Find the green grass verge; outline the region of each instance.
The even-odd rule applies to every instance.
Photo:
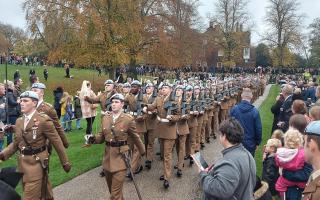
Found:
[[[270,89],[270,91],[268,96],[262,104],[259,109],[259,111],[262,123],[262,141],[257,151],[256,152],[255,158],[257,169],[257,175],[260,176],[262,175],[262,163],[263,147],[266,143],[269,138],[270,138],[271,134],[273,119],[273,115],[271,111],[272,106],[275,102],[276,97],[279,93],[281,88],[277,85],[273,85]]]

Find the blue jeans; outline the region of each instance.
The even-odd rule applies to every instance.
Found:
[[[0,153],[3,149],[3,146],[4,140],[0,140]]]
[[[13,133],[9,132],[7,132],[6,136],[7,134],[7,146],[12,143],[13,139]],[[9,116],[9,124],[14,125],[15,125],[16,121],[18,117],[19,116]]]
[[[81,128],[81,123],[80,125],[81,119],[76,119],[76,127],[77,129]]]
[[[71,121],[70,121],[71,119],[69,115],[67,114],[63,115],[61,117],[61,122],[64,129],[64,131],[68,131],[71,130]]]

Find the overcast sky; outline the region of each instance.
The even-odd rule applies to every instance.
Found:
[[[12,24],[12,25],[20,27],[24,29],[26,25],[22,8],[22,2],[25,0],[0,0],[0,21],[4,23]],[[254,25],[252,33],[252,42],[255,44],[259,42],[260,36],[267,29],[264,25],[265,9],[268,5],[268,0],[248,0],[250,1],[248,9],[255,25]],[[301,8],[300,12],[306,16],[304,22],[304,26],[306,26],[312,22],[314,18],[320,17],[320,11],[319,13],[320,5],[320,0],[298,0],[301,4]],[[200,0],[199,12],[202,17],[206,26],[209,23],[206,17],[208,13],[213,13],[214,9],[214,4],[217,0]]]

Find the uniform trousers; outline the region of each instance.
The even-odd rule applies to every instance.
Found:
[[[155,134],[155,130],[153,129],[149,130],[148,130],[146,134],[147,134],[147,142],[146,155],[146,159],[149,161],[153,161],[154,155],[154,148]]]
[[[126,170],[120,170],[122,171],[115,172],[111,172],[105,171],[105,174],[106,180],[110,194],[110,200],[124,200],[123,195],[122,190],[123,192],[123,186],[126,174]]]
[[[193,127],[189,127],[189,134],[187,135],[186,142],[186,155],[190,155],[195,153],[196,147],[196,138],[197,130],[197,126]]]
[[[178,157],[178,161],[177,165],[178,169],[182,170],[184,161],[184,158],[186,154],[185,149],[186,145],[186,141],[187,135],[178,135],[178,138],[176,140],[176,149]]]
[[[172,156],[173,148],[175,144],[175,139],[162,139],[163,144],[164,158],[163,162],[164,166],[164,178],[165,180],[169,180],[171,176],[172,160]]]
[[[41,198],[42,188],[42,183],[43,179],[41,177],[41,179],[30,182],[24,182],[23,185],[23,200],[40,200],[38,199],[45,200],[51,200],[53,199],[53,195],[51,183],[48,179],[47,184],[46,198],[44,198],[44,194],[43,193],[43,198]]]

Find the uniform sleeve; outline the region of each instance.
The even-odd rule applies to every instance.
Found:
[[[231,199],[232,196],[236,188],[238,187],[240,179],[240,173],[236,166],[230,162],[226,161],[213,169],[214,176],[209,173],[203,172],[200,173],[200,183],[202,187],[203,192],[205,193],[206,197],[218,198],[223,197],[226,199]],[[207,198],[210,199],[212,198]]]
[[[14,139],[12,143],[5,148],[2,152],[4,155],[5,156],[5,160],[6,160],[12,156],[18,149],[18,143],[17,138],[15,133],[14,135]]]
[[[101,93],[99,96],[91,95],[92,96],[87,96],[85,100],[90,103],[95,104],[101,103],[100,102],[100,95],[102,95]]]
[[[135,119],[131,119],[128,126],[129,126],[128,129],[128,134],[131,139],[137,147],[141,155],[144,155],[145,153],[145,147],[143,143],[140,138],[140,137],[137,133],[136,128],[136,124],[134,120]]]
[[[156,99],[155,100],[152,104],[147,104],[147,109],[148,111],[152,111],[156,109],[157,108],[157,104],[158,98]]]
[[[100,132],[94,136],[95,140],[94,143],[97,144],[102,144],[105,140],[105,136],[103,132]]]
[[[69,145],[68,141],[65,134],[64,133],[63,127],[61,125],[58,118],[56,111],[52,108],[50,110],[49,108],[47,115],[51,118],[56,129],[62,141],[64,147],[67,148]]]
[[[61,164],[63,165],[69,161],[65,152],[65,149],[61,140],[61,139],[58,134],[51,119],[44,119],[42,127],[43,125],[44,134],[48,139],[51,143],[55,149],[59,157]]]

